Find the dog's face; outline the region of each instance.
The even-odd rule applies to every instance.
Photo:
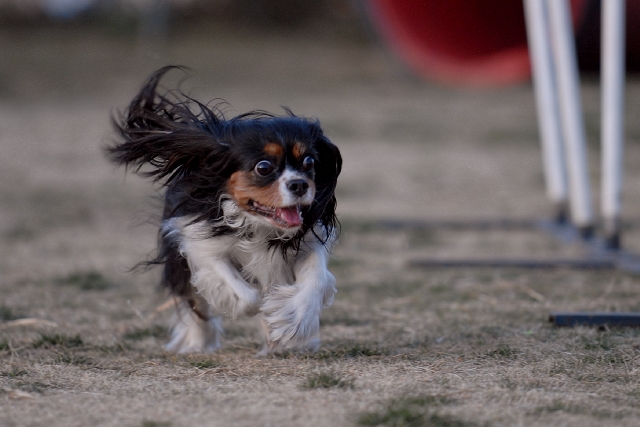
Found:
[[[303,223],[303,214],[314,201],[316,193],[316,185],[315,181],[316,167],[319,167],[318,154],[312,143],[306,143],[299,141],[270,141],[261,143],[253,152],[245,150],[240,161],[241,169],[231,175],[227,185],[229,194],[241,209],[275,227],[292,230],[298,229]]]

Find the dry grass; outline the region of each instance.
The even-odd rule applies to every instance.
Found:
[[[127,47],[108,40],[86,75],[57,64],[65,86],[78,79],[80,88],[91,88],[91,79],[102,79],[96,89],[69,103],[56,89],[46,93],[46,78],[33,69],[23,75],[5,68],[18,88],[45,88],[44,96],[0,99],[0,137],[6,154],[0,160],[0,333],[0,426],[73,425],[128,426],[259,425],[298,426],[635,426],[640,418],[640,331],[633,329],[556,329],[546,322],[550,310],[640,311],[640,278],[616,272],[500,270],[492,269],[411,269],[405,261],[420,256],[547,256],[580,254],[580,249],[535,232],[389,231],[370,226],[373,218],[543,217],[547,214],[536,142],[533,102],[529,87],[481,93],[454,91],[406,81],[389,70],[379,53],[370,46],[230,38],[211,44],[190,34],[173,41],[167,62],[185,63],[202,72],[209,94],[225,97],[240,109],[289,106],[305,115],[318,115],[343,152],[345,164],[338,191],[343,233],[331,265],[340,285],[335,304],[321,316],[323,344],[318,353],[254,357],[259,347],[252,319],[228,325],[224,348],[215,355],[176,356],[162,351],[170,310],[156,311],[165,299],[156,292],[157,272],[129,276],[126,269],[146,256],[155,243],[155,228],[145,223],[151,192],[148,184],[106,165],[98,148],[107,131],[110,108],[125,105],[147,70],[100,75],[100,63],[109,51],[126,52]],[[626,178],[632,185],[640,176],[640,148],[635,144],[640,128],[631,121]],[[37,47],[55,50],[52,40],[23,37],[14,48],[3,35],[3,46],[36,55]],[[640,189],[627,185],[625,216],[632,219],[640,206]],[[81,43],[79,51],[65,51],[77,65],[89,48],[82,39],[64,38],[65,46]],[[596,87],[584,85],[587,111],[593,117]],[[640,101],[640,84],[632,82],[627,93],[631,109]],[[640,247],[636,228],[625,234],[627,247]],[[255,73],[254,57],[271,58]],[[32,318],[21,326],[15,319]]]

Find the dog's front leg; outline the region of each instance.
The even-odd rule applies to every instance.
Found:
[[[193,266],[191,282],[198,292],[212,307],[216,314],[228,316],[234,319],[242,315],[252,315],[257,313],[261,298],[260,292],[244,280],[239,272],[230,261],[222,259],[210,259],[203,265],[195,266],[190,260],[188,265]]]
[[[294,271],[296,279],[295,284],[279,286],[267,295],[261,308],[263,323],[267,333],[267,344],[263,352],[277,351],[283,349],[304,349],[315,350],[319,344],[319,320],[322,309],[331,305],[336,291],[336,280],[327,268],[329,252],[325,246],[317,241],[310,245],[310,250],[300,254],[294,265]]]
[[[201,237],[203,233],[196,224],[185,227],[180,247],[182,255],[186,257],[191,273],[191,283],[196,289],[199,295],[207,301],[211,306],[215,315],[224,315],[235,318],[241,315],[253,315],[257,313],[262,297],[260,291],[246,281],[231,260],[227,249],[232,248],[235,241],[219,237],[205,239]]]
[[[219,315],[227,315],[234,318],[244,314],[251,315],[256,313],[261,299],[261,294],[247,283],[233,265],[223,259],[205,258],[195,253],[191,258],[186,251],[191,272],[191,282],[198,292],[192,299],[203,303],[196,309],[196,304],[183,299],[179,303],[177,312],[172,321],[172,337],[170,343],[166,346],[167,350],[178,353],[212,352],[220,347],[220,340],[223,333]]]

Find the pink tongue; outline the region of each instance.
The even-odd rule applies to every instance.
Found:
[[[302,221],[301,213],[296,206],[292,206],[294,207],[278,208],[276,210],[276,215],[282,220],[292,227],[301,225]]]

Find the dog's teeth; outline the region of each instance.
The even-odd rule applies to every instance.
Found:
[[[299,205],[284,207],[270,207],[262,204],[256,201],[252,200],[251,203],[252,210],[260,214],[265,217],[270,219],[278,225],[283,227],[290,228],[298,227],[302,224],[303,220],[301,213],[301,206]]]

